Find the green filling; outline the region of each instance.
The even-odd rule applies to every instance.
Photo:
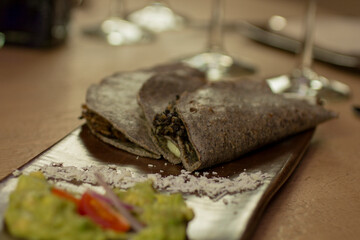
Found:
[[[143,230],[136,234],[132,232],[126,233],[119,233],[109,230],[104,230],[87,218],[78,214],[75,204],[71,202],[58,197],[51,193],[51,186],[45,179],[41,173],[31,173],[33,174],[20,176],[17,188],[11,193],[8,207],[5,214],[5,222],[8,230],[12,236],[26,239],[47,240],[82,240],[135,239],[139,240],[144,239],[186,239],[186,225],[193,217],[193,211],[187,207],[180,194],[167,195],[155,193],[150,182],[140,183],[127,191],[123,191],[117,190],[118,195],[123,201],[141,208],[142,212],[136,216],[141,221],[147,225]]]

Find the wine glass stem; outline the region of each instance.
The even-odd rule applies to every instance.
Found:
[[[208,35],[208,50],[211,52],[215,52],[224,50],[223,49],[223,25],[224,5],[224,1],[222,0],[213,0],[212,2],[212,6],[210,23]]]
[[[306,13],[305,22],[305,31],[302,51],[301,58],[300,68],[302,69],[311,68],[312,63],[313,59],[313,50],[314,40],[315,26],[316,14],[317,0],[308,0],[308,4]]]
[[[110,0],[109,9],[109,13],[110,17],[115,17],[123,19],[126,14],[125,5],[125,0]]]

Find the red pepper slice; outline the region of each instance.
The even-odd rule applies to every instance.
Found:
[[[60,197],[70,201],[74,203],[78,206],[80,201],[80,200],[75,197],[69,193],[63,190],[56,188],[52,188],[51,191],[53,194]]]
[[[79,213],[87,216],[100,226],[105,229],[111,229],[118,232],[125,232],[130,230],[130,225],[127,220],[112,208],[109,204],[93,195],[89,192],[85,192],[82,196],[79,203]]]

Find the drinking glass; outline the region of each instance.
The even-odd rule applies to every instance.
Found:
[[[94,36],[96,36],[106,40],[107,43],[114,46],[127,45],[141,43],[150,41],[153,39],[153,35],[148,31],[142,28],[136,24],[131,22],[124,19],[125,13],[125,0],[110,0],[109,5],[109,12],[108,17],[99,24],[84,29],[84,33]]]
[[[184,27],[186,21],[185,17],[180,15],[170,8],[169,4],[165,0],[161,1],[160,0],[156,1],[152,1],[146,6],[129,14],[127,17],[128,20],[152,32],[157,33],[172,30],[178,30]]]
[[[228,54],[223,45],[223,29],[224,7],[224,0],[212,0],[212,11],[211,15],[209,28],[208,33],[208,42],[207,47],[205,51],[190,57],[183,59],[182,61],[187,64],[205,72],[207,76],[208,80],[213,81],[219,80],[225,77],[235,77],[243,75],[248,75],[253,73],[257,70],[253,65],[239,60]]]
[[[305,20],[305,31],[302,51],[300,55],[300,64],[289,74],[283,75],[273,78],[267,79],[268,84],[275,93],[282,93],[286,92],[290,93],[294,93],[301,96],[313,97],[317,96],[328,99],[336,97],[346,97],[350,96],[350,88],[345,84],[335,80],[331,80],[318,74],[312,70],[314,37],[315,29],[316,16],[317,0],[308,0],[306,13],[304,18]]]

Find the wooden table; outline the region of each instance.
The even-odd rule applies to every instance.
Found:
[[[202,29],[187,28],[181,31],[162,33],[153,43],[123,47],[112,47],[99,40],[87,37],[80,32],[83,27],[99,22],[107,12],[106,6],[98,1],[92,1],[82,7],[74,9],[71,25],[70,35],[66,44],[57,48],[44,50],[7,46],[0,50],[0,180],[83,123],[79,118],[86,90],[89,85],[116,71],[129,70],[150,66],[202,51],[206,43],[206,32]],[[342,70],[326,64],[315,62],[314,69],[319,73],[331,78],[337,79],[349,85],[352,90],[352,98],[344,101],[329,101],[326,106],[340,114],[339,119],[328,122],[318,127],[307,152],[295,172],[270,203],[252,239],[358,239],[360,235],[360,149],[360,117],[355,115],[352,109],[353,104],[360,104],[360,73]],[[255,77],[264,78],[289,72],[298,62],[298,56],[252,42],[235,32],[227,32],[224,39],[226,48],[232,55],[248,60],[257,65],[259,70]],[[251,0],[237,1],[233,0],[226,3],[226,20],[232,22],[243,19],[252,21],[265,19],[274,14],[280,14],[285,16],[300,15],[302,10],[301,1],[267,0]],[[209,17],[210,1],[179,1],[171,0],[172,6],[195,21],[204,21]],[[356,15],[359,3],[348,0],[339,8],[336,1],[320,1],[320,13]],[[128,1],[129,11],[143,5],[143,1]]]

